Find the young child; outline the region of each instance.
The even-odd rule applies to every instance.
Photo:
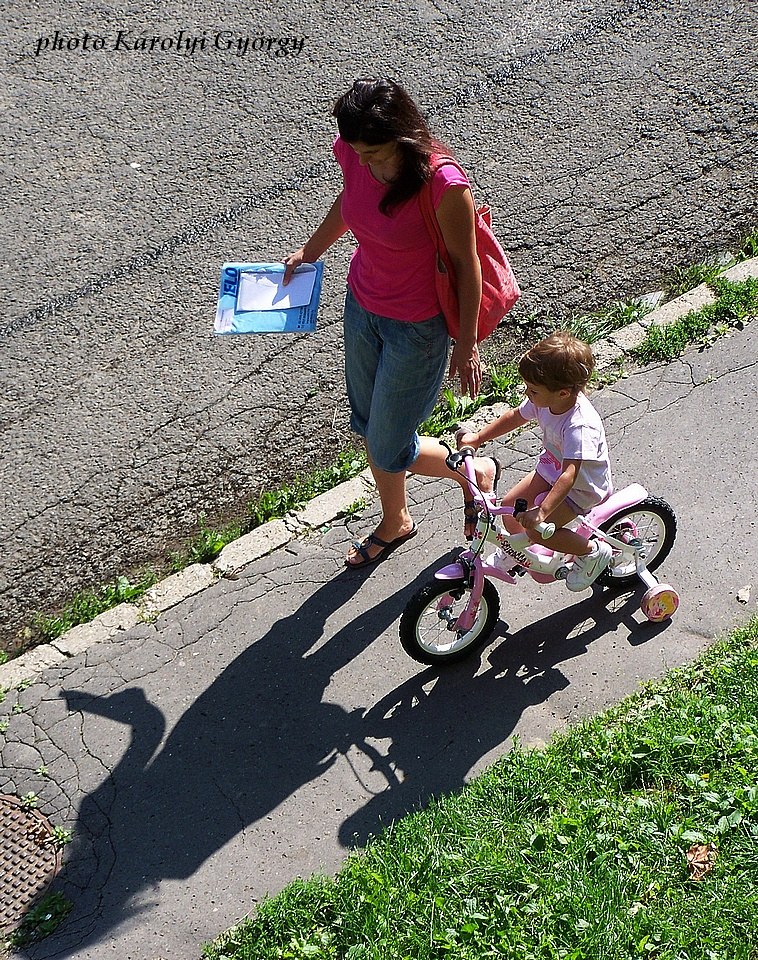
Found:
[[[457,435],[458,447],[470,446],[475,448],[536,418],[542,431],[543,447],[536,468],[512,488],[502,501],[504,505],[514,505],[517,498],[524,498],[528,504],[526,512],[502,518],[510,534],[526,530],[533,542],[542,542],[534,527],[541,521],[551,521],[557,528],[548,545],[553,549],[572,554],[576,557],[566,582],[571,591],[580,591],[589,587],[609,564],[612,552],[607,544],[587,539],[565,527],[578,515],[583,515],[612,492],[611,472],[604,429],[600,418],[584,392],[594,370],[594,359],[590,347],[567,333],[558,332],[539,342],[523,355],[519,364],[519,373],[526,386],[526,400],[474,433],[462,428]]]

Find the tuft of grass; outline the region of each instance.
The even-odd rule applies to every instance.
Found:
[[[348,505],[345,510],[345,518],[356,518],[369,506],[371,501],[368,497],[362,497]]]
[[[72,908],[72,904],[58,891],[47,896],[28,912],[20,926],[6,937],[6,944],[13,949],[22,949],[45,938],[53,932],[66,917]]]
[[[219,529],[208,526],[205,513],[201,513],[198,518],[199,528],[197,535],[184,549],[169,555],[170,566],[175,571],[179,571],[195,563],[209,563],[213,561],[227,544],[240,537],[245,530],[242,523],[231,523]]]
[[[631,352],[634,359],[643,364],[654,362],[667,362],[680,355],[691,344],[701,341],[705,343],[732,327],[739,327],[747,318],[758,315],[758,279],[752,278],[736,283],[720,278],[711,284],[718,297],[717,301],[687,315],[668,325],[652,325],[648,328],[645,340]]]
[[[627,302],[615,302],[602,309],[574,317],[567,323],[564,329],[579,339],[590,344],[608,336],[615,331],[645,317],[652,309],[650,305],[639,300],[635,300]]]
[[[452,389],[447,388],[442,391],[442,397],[427,420],[417,428],[419,433],[427,436],[438,437],[449,431],[458,423],[470,416],[485,403],[482,393],[474,399],[467,396],[457,397]]]
[[[671,275],[664,283],[667,299],[674,299],[694,289],[704,283],[711,285],[726,268],[734,263],[734,260],[724,263],[704,263],[692,265],[684,268],[679,267],[675,268]]]
[[[149,571],[133,582],[125,576],[121,576],[111,583],[101,587],[82,591],[76,594],[58,616],[49,616],[38,612],[33,618],[33,624],[39,633],[42,642],[50,642],[75,626],[92,621],[95,617],[123,602],[131,602],[142,596],[157,580],[155,572]]]
[[[302,475],[297,475],[291,485],[286,485],[276,491],[265,491],[250,505],[248,529],[253,529],[273,519],[283,518],[290,511],[299,509],[313,498],[358,475],[367,465],[365,453],[356,451],[341,452],[334,464]]]
[[[754,960],[758,929],[758,623],[757,618],[688,667],[677,670],[607,712],[557,737],[543,751],[516,748],[458,794],[434,800],[425,810],[402,819],[349,858],[334,878],[319,876],[295,881],[204,950],[207,960],[269,960],[284,958],[319,958],[323,960],[416,960],[506,958],[513,960],[627,960],[648,957],[658,960]],[[699,880],[687,865],[707,844],[715,860]]]
[[[427,436],[438,437],[450,432],[482,407],[501,402],[516,405],[522,397],[522,382],[514,363],[505,365],[493,365],[489,371],[487,384],[475,399],[468,397],[457,397],[452,389],[446,388],[442,393],[442,399],[436,406],[430,418],[418,427],[419,433]]]
[[[740,261],[758,256],[758,228],[757,228],[745,234],[741,241],[736,260]]]

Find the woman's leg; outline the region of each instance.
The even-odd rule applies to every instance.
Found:
[[[411,469],[412,473],[422,476],[454,479],[460,485],[463,496],[465,522],[464,533],[470,540],[475,530],[478,514],[475,501],[471,500],[467,478],[464,474],[450,470],[446,463],[447,450],[434,438],[422,436],[419,440],[419,454]],[[482,493],[492,493],[500,472],[500,463],[492,457],[477,457],[473,458],[477,485]]]
[[[369,465],[376,484],[382,509],[382,519],[372,535],[386,543],[391,543],[399,537],[403,537],[412,531],[414,524],[408,510],[405,480],[405,472],[391,473],[378,469],[373,463],[368,453]],[[379,555],[384,548],[379,544],[374,542],[366,543],[364,540],[363,549],[368,557],[368,561],[355,545],[351,546],[346,558],[348,565],[361,566]]]
[[[347,365],[348,387],[353,413],[352,426],[365,436],[369,461],[382,505],[382,518],[373,535],[387,543],[409,534],[414,528],[408,509],[405,485],[406,471],[414,467],[420,444],[415,428],[431,413],[447,366],[448,337],[442,317],[416,323],[405,323],[369,314],[371,329],[381,346],[379,356],[368,356],[365,343],[358,342]],[[364,542],[363,548],[369,556],[367,560],[355,547],[348,553],[347,562],[356,567],[379,555],[382,549],[380,545]],[[370,392],[370,408],[363,424],[357,415],[360,408],[357,395],[368,396],[369,376],[373,375]]]

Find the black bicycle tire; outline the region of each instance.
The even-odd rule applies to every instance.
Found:
[[[663,533],[663,544],[659,546],[654,555],[646,564],[647,569],[652,572],[660,566],[670,554],[677,532],[677,519],[672,507],[665,500],[654,497],[648,497],[636,505],[621,509],[601,525],[602,531],[610,533],[617,524],[626,517],[637,514],[649,514],[654,516],[661,522]],[[624,587],[640,582],[636,572],[617,575],[613,574],[614,567],[610,566],[598,577],[598,582],[605,586]]]
[[[468,642],[448,653],[435,653],[420,640],[418,628],[425,613],[432,613],[430,609],[434,602],[446,594],[461,591],[460,601],[471,591],[463,581],[444,581],[435,579],[418,591],[408,602],[401,618],[399,629],[401,644],[408,655],[418,662],[429,665],[450,664],[457,662],[471,655],[485,644],[493,632],[499,617],[500,599],[497,589],[491,581],[485,580],[482,597],[474,627],[468,633],[475,633]],[[465,605],[465,601],[460,604],[460,613]],[[481,627],[474,631],[481,622]]]

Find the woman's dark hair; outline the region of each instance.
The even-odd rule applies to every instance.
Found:
[[[399,84],[392,80],[360,79],[355,81],[351,89],[336,101],[333,111],[341,138],[348,143],[361,142],[372,146],[395,141],[400,149],[402,160],[399,172],[379,205],[381,212],[389,216],[394,209],[416,194],[431,176],[430,156],[440,150],[440,145],[433,139],[425,120],[413,100]]]

